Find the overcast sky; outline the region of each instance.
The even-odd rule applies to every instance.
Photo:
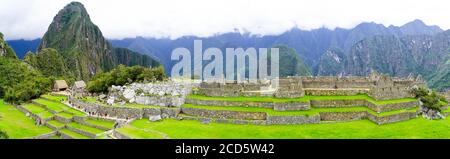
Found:
[[[213,34],[234,31],[237,27],[241,32],[246,31],[256,34],[278,34],[296,26],[303,29],[312,29],[324,26],[332,29],[336,27],[351,28],[361,22],[372,22],[381,23],[385,25],[401,25],[418,18],[428,24],[437,25],[444,29],[450,29],[450,4],[448,0],[312,0],[174,0],[78,0],[85,5],[94,23],[98,25],[106,37],[112,39],[141,36],[148,37],[169,37],[174,38],[186,35],[209,36]],[[56,13],[72,0],[0,0],[0,32],[4,33],[7,39],[31,39],[42,37]]]

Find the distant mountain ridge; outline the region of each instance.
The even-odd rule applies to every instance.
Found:
[[[411,75],[421,75],[427,80],[429,85],[433,88],[444,90],[450,88],[450,30],[433,35],[423,35],[405,36],[399,37],[391,35],[382,35],[370,37],[360,41],[352,47],[348,54],[339,54],[339,59],[331,58],[338,55],[328,54],[324,54],[321,58],[318,71],[318,75],[337,75],[335,74],[365,76],[375,71],[395,76],[405,77]]]
[[[7,41],[10,46],[14,49],[18,57],[18,58],[23,59],[27,52],[36,52],[41,41],[41,40],[39,37],[38,39],[30,40],[26,40],[22,39],[18,40],[9,40]]]
[[[160,60],[169,71],[173,63],[170,59],[170,54],[172,50],[178,47],[184,47],[192,50],[193,39],[201,39],[204,43],[204,48],[211,47],[217,47],[220,49],[224,49],[228,47],[262,47],[266,48],[281,44],[295,49],[308,65],[314,68],[314,74],[317,74],[317,70],[321,55],[331,48],[339,49],[346,54],[351,48],[355,44],[359,41],[371,36],[382,35],[406,36],[409,35],[433,35],[444,31],[436,26],[428,26],[420,20],[416,20],[399,27],[391,26],[386,28],[383,24],[369,23],[362,23],[351,29],[337,28],[333,30],[325,28],[314,29],[309,31],[294,28],[279,35],[255,36],[248,34],[244,34],[233,32],[207,37],[185,36],[174,40],[168,39],[142,38],[144,37],[128,38],[121,40],[110,40],[114,46],[129,48],[134,51],[145,53]]]

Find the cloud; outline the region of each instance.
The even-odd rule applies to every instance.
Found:
[[[218,33],[233,31],[237,29],[263,35],[281,33],[293,27],[297,26],[303,29],[311,29],[325,26],[332,29],[336,27],[351,28],[361,22],[375,22],[387,25],[401,25],[418,18],[429,24],[438,25],[444,29],[450,29],[450,24],[446,18],[450,16],[448,9],[449,3],[445,0],[415,0],[403,1],[381,0],[298,0],[173,0],[79,0],[85,5],[94,23],[98,25],[106,37],[116,39],[139,36],[152,37],[169,37],[174,38],[186,35],[208,36]],[[0,32],[4,33],[7,39],[31,39],[42,37],[56,13],[72,0],[2,0],[0,7]]]

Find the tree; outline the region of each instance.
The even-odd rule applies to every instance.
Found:
[[[87,90],[94,93],[103,93],[107,92],[109,87],[113,85],[119,85],[121,86],[129,83],[138,82],[147,82],[162,81],[166,79],[164,72],[164,70],[162,66],[155,68],[147,68],[140,66],[127,67],[123,65],[119,65],[118,67],[109,72],[96,74],[92,79],[87,85]]]
[[[426,107],[430,109],[436,110],[440,112],[442,108],[447,102],[445,101],[445,97],[438,95],[435,91],[431,91],[426,88],[422,87],[418,87],[420,88],[416,88],[412,89],[412,92],[415,96],[417,98],[422,102],[424,107]]]
[[[0,131],[0,139],[8,139],[9,138],[6,132],[5,132],[1,130]]]
[[[13,103],[19,103],[27,101],[33,98],[39,97],[40,95],[49,91],[51,87],[51,80],[43,75],[37,70],[27,64],[16,59],[4,58],[0,57],[0,88],[2,97],[7,101]]]
[[[293,76],[297,76],[295,75],[302,76],[306,76],[311,75],[311,73],[310,69],[304,62],[297,52],[292,48],[290,48],[284,45],[278,45],[273,48],[278,48],[279,50],[279,75],[280,77]],[[269,60],[271,59],[269,55]],[[270,61],[269,64],[270,66]]]

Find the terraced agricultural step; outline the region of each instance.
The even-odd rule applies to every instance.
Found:
[[[85,123],[80,123],[87,126],[94,127],[98,129],[104,130],[105,131],[113,129],[113,128],[115,124],[115,122],[113,121],[109,121],[98,119],[88,119],[83,122]]]
[[[91,137],[78,133],[68,129],[60,129],[62,130],[58,130],[59,135],[60,133],[61,138],[66,139],[91,139]]]
[[[73,115],[68,113],[62,112],[55,115],[55,120],[56,120],[62,123],[67,123],[65,124],[72,122],[73,116]]]
[[[54,112],[59,113],[64,112],[72,114],[76,116],[86,116],[86,113],[79,111],[69,106],[62,103],[53,101],[54,100],[50,100],[42,99],[43,98],[39,99],[33,100],[33,102],[45,107]]]
[[[23,105],[22,106],[22,107],[33,115],[42,119],[48,119],[53,117],[55,115],[45,109],[39,106],[32,104],[25,104]]]
[[[100,129],[88,126],[72,122],[74,123],[70,123],[65,127],[70,130],[86,136],[88,136],[92,138],[97,138],[99,134],[100,134],[106,131]]]
[[[65,124],[60,122],[56,120],[52,120],[47,122],[46,123],[45,125],[50,128],[54,130],[56,130],[63,129],[65,126]]]
[[[239,124],[252,124],[261,125],[266,124],[266,120],[250,120],[232,119],[215,118],[211,118],[205,117],[195,116],[184,114],[179,114],[178,117],[179,117],[183,120],[197,120],[204,123],[208,123],[213,122],[222,123]]]

